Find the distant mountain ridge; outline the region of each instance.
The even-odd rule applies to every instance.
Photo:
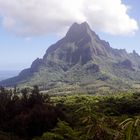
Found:
[[[110,47],[109,43],[105,41],[100,39],[98,35],[89,27],[88,23],[85,22],[80,24],[76,23],[73,24],[68,31],[65,37],[60,40],[56,43],[50,46],[47,50],[43,58],[41,59],[37,58],[32,64],[31,67],[20,72],[20,74],[16,77],[11,78],[0,82],[0,84],[5,86],[22,85],[26,85],[30,86],[35,85],[39,85],[42,89],[59,88],[74,87],[79,89],[83,88],[88,91],[92,91],[92,89],[97,90],[106,90],[108,91],[112,89],[115,90],[119,89],[122,90],[126,89],[133,88],[139,84],[140,80],[140,57],[134,50],[133,53],[128,53],[123,49],[114,49]]]

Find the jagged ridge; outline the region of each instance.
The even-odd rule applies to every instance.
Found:
[[[109,85],[114,84],[113,86],[116,86],[117,81],[124,83],[126,81],[132,83],[140,81],[140,56],[134,51],[133,53],[129,54],[123,49],[120,50],[111,48],[108,42],[100,39],[96,33],[91,30],[88,24],[85,22],[81,24],[74,23],[67,32],[66,36],[56,43],[50,46],[47,50],[43,58],[39,60],[39,58],[34,61],[29,69],[24,70],[16,77],[5,80],[0,82],[1,85],[7,86],[11,86],[19,84],[33,85],[36,84],[42,86],[49,87],[50,85],[55,87],[57,85],[61,86],[63,84],[74,84],[78,82],[79,86],[83,84],[86,85],[91,84],[96,82],[94,81],[101,81]]]

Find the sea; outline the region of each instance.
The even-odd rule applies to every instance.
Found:
[[[20,71],[18,70],[0,70],[0,81],[3,80],[13,77],[18,75]]]

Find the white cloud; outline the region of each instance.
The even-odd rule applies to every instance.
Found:
[[[74,22],[80,22],[87,21],[92,27],[94,29],[116,35],[121,35],[134,34],[137,29],[138,31],[138,26],[136,21],[128,15],[128,6],[122,4],[121,0],[60,0],[62,1],[56,0],[0,0],[0,15],[2,18],[2,26],[9,30],[13,32],[18,35],[23,35],[21,36],[29,37],[39,35],[49,34],[63,32],[61,31],[66,31],[67,27],[71,25]]]
[[[3,26],[9,30],[13,29],[16,23],[16,21],[10,17],[4,17],[3,20]]]

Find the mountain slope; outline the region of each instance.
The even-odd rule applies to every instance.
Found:
[[[96,89],[110,90],[111,89],[127,89],[134,85],[140,81],[140,56],[134,51],[133,53],[129,54],[123,49],[120,50],[111,48],[108,42],[100,39],[96,33],[91,30],[88,24],[85,22],[81,24],[74,23],[67,32],[66,36],[48,48],[43,58],[41,59],[37,58],[32,64],[30,68],[24,70],[16,77],[5,80],[0,82],[0,84],[5,86],[22,85],[26,85],[31,86],[36,84],[45,89],[56,88],[60,88],[64,87],[64,89],[68,87],[72,88],[76,86],[76,88],[81,89],[89,90]]]

